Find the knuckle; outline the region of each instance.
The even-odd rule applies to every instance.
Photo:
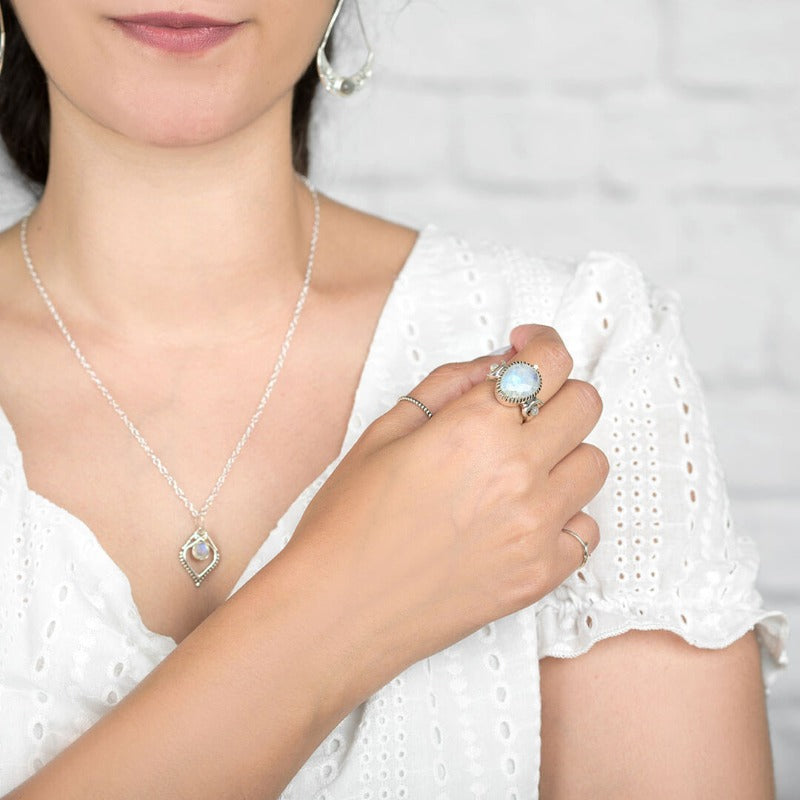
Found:
[[[570,382],[577,394],[577,398],[580,405],[583,410],[598,418],[602,412],[603,404],[602,399],[598,391],[594,385],[585,381],[579,380],[575,380]]]
[[[536,326],[540,333],[540,335],[543,335],[554,341],[561,343],[563,346],[563,340],[556,328],[551,325],[545,324],[537,324]]]
[[[539,333],[544,329],[552,328],[551,326],[540,323],[520,323],[512,328],[511,333],[512,336],[516,335],[519,331],[519,335],[528,334],[529,337]]]
[[[394,414],[388,413],[377,417],[368,424],[354,444],[351,449],[355,452],[365,447],[371,448],[375,442],[379,442],[388,438],[393,438],[401,434],[401,428]]]
[[[508,547],[503,554],[505,580],[498,586],[501,590],[501,605],[510,610],[515,610],[528,605],[538,598],[537,588],[541,582],[541,574],[548,571],[547,566],[531,544],[530,540],[521,538],[515,541],[512,547]]]
[[[558,560],[556,548],[551,548],[547,550],[540,550],[534,560],[528,560],[525,569],[512,586],[513,595],[510,601],[515,610],[529,606],[537,601],[554,588],[563,578],[563,567]]]
[[[531,605],[540,599],[543,594],[540,586],[542,582],[537,571],[532,574],[524,574],[517,576],[504,587],[499,602],[501,609],[500,615],[504,616],[509,613],[518,611]]]
[[[511,528],[515,530],[524,530],[530,527],[531,521],[531,516],[527,499],[531,485],[531,466],[524,454],[517,452],[498,451],[499,459],[486,460],[490,480],[496,485],[506,501],[504,505],[503,512]]]
[[[440,414],[441,421],[447,421],[447,450],[461,456],[475,449],[476,435],[476,422],[478,417],[467,403],[457,403],[448,408],[443,410]]]
[[[429,381],[433,381],[437,385],[447,386],[449,392],[455,391],[459,397],[468,391],[472,386],[466,364],[457,362],[448,362],[440,365],[433,369],[423,383]]]
[[[511,567],[505,571],[508,578],[506,604],[513,610],[528,606],[539,599],[558,584],[563,578],[564,569],[559,557],[559,552],[553,532],[553,523],[532,507],[526,513],[521,511],[512,531],[513,536],[507,548],[508,561]]]
[[[588,458],[590,458],[595,470],[606,477],[610,469],[610,465],[607,457],[603,450],[591,444],[583,442],[582,446],[586,453]]]
[[[482,434],[481,427],[484,415],[475,399],[467,393],[460,396],[457,401],[449,404],[439,411],[439,420],[448,422],[448,442],[453,442],[461,447],[470,445],[474,448],[478,437]]]
[[[451,379],[462,370],[462,365],[456,362],[447,362],[437,366],[429,373],[429,377],[433,377],[445,379]]]
[[[381,435],[385,431],[389,430],[392,426],[389,413],[380,415],[371,421],[362,432],[358,441],[369,441],[377,435]]]
[[[566,375],[570,374],[574,366],[574,362],[572,356],[566,348],[560,336],[552,329],[556,336],[546,338],[542,343],[540,347],[541,358],[549,367],[559,373],[563,372]]]
[[[537,323],[523,323],[512,328],[509,337],[511,342],[519,352],[532,341],[540,337],[558,335],[553,327],[545,324]]]
[[[529,486],[518,486],[517,502],[509,504],[508,508],[504,511],[504,518],[511,534],[523,547],[527,547],[531,537],[536,535],[540,529],[542,520],[533,503],[525,497],[529,491]]]
[[[525,485],[518,485],[514,500],[506,504],[503,510],[503,522],[509,534],[523,550],[532,552],[538,549],[540,543],[546,540],[555,520],[561,516],[560,501],[547,494],[536,493],[531,487],[531,482],[527,481]]]
[[[438,413],[438,424],[444,445],[441,449],[448,459],[456,459],[465,466],[469,465],[471,470],[481,469],[487,482],[491,483],[510,477],[506,472],[508,465],[504,465],[501,457],[506,449],[502,437],[498,437],[496,429],[492,427],[483,407],[473,398],[462,396],[458,401],[442,408]]]

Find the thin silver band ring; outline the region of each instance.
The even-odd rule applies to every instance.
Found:
[[[562,531],[571,534],[581,545],[583,549],[583,558],[581,563],[578,568],[584,567],[588,560],[590,554],[589,549],[587,542],[582,539],[575,531],[566,528],[562,528]]]
[[[423,410],[429,419],[433,416],[432,412],[421,402],[415,398],[408,395],[403,395],[398,398],[398,400],[406,400],[416,405]]]

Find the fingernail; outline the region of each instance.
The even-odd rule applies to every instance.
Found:
[[[513,345],[510,345],[506,347],[501,347],[494,350],[489,353],[489,355],[503,355],[509,353],[513,349]]]

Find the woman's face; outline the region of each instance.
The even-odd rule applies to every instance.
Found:
[[[62,98],[71,106],[106,127],[138,141],[168,146],[207,143],[240,129],[288,97],[291,90],[312,59],[331,16],[336,0],[104,0],[14,0],[13,5],[30,45],[47,74],[55,107]],[[152,46],[130,35],[115,19],[156,12],[189,13],[238,24],[223,42],[195,52],[172,52]]]

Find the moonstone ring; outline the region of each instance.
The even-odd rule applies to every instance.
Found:
[[[499,364],[492,364],[485,380],[495,380],[495,398],[504,405],[519,405],[524,423],[537,414],[543,402],[535,397],[542,387],[542,378],[538,365],[520,360],[514,360],[508,363],[502,360]]]

